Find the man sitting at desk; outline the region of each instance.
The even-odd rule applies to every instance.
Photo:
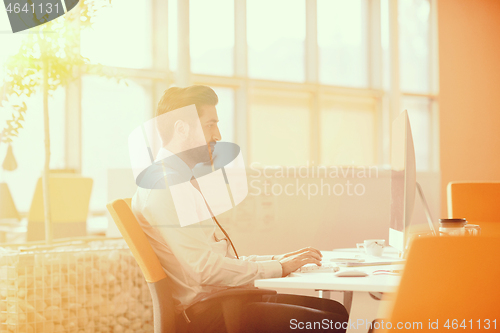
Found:
[[[216,219],[200,189],[200,185],[192,173],[196,165],[202,162],[210,162],[215,144],[221,140],[216,107],[219,99],[212,88],[196,85],[185,88],[171,88],[165,91],[157,106],[156,125],[163,145],[156,157],[156,165],[161,166],[161,172],[153,172],[147,180],[151,185],[147,188],[139,187],[132,201],[132,209],[173,285],[172,296],[176,300],[177,322],[184,322],[190,332],[225,332],[224,321],[220,307],[211,308],[193,318],[188,318],[184,310],[208,294],[232,287],[251,285],[257,279],[284,277],[306,264],[321,264],[321,253],[312,247],[281,255],[238,257],[235,248],[226,232]],[[263,322],[274,320],[288,323],[293,319],[300,321],[306,319],[310,321],[326,319],[336,322],[348,321],[347,312],[341,304],[335,301],[303,296],[279,295],[270,298],[267,303],[261,303],[266,311],[258,311],[256,320]],[[179,109],[195,104],[196,108],[195,117],[180,116]],[[180,217],[197,220],[202,222],[184,226],[179,221]],[[178,185],[174,196],[168,188],[173,184]],[[281,330],[289,331],[291,325],[287,323]],[[179,207],[179,195],[182,202]],[[221,236],[221,231],[226,237]]]

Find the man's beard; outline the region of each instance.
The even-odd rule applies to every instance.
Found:
[[[207,164],[211,164],[213,160],[213,151],[215,147],[215,143],[210,143],[205,145],[183,151],[176,154],[178,157],[192,165],[201,164],[199,163]]]

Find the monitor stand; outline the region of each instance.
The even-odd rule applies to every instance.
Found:
[[[424,207],[424,209],[429,226],[433,236],[439,235],[438,234],[434,225],[432,217],[430,213],[430,209],[429,208],[422,189],[419,183],[417,181],[416,183],[416,187]],[[407,240],[405,235],[405,240],[404,251],[399,251],[399,257],[402,258],[406,259],[408,247],[410,242],[408,238]]]
[[[416,183],[416,187],[418,191],[420,197],[423,204],[427,219],[429,226],[432,231],[433,235],[436,236],[437,234],[433,221],[432,216],[431,218],[430,210],[429,208],[422,189],[419,183],[417,181]]]

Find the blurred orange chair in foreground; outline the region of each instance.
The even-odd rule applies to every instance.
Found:
[[[171,295],[171,285],[170,280],[164,271],[158,258],[130,207],[131,198],[117,199],[107,205],[108,210],[125,240],[145,277],[149,287],[153,302],[154,318],[154,333],[172,333],[181,331],[176,326],[174,300]],[[261,289],[229,288],[209,295],[189,307],[186,311],[197,312],[204,308],[221,304],[223,310],[227,333],[240,332],[240,317],[243,305],[251,302],[260,301],[263,295],[275,295],[276,291]]]
[[[447,331],[466,328],[465,331],[477,331],[485,329],[489,326],[493,330],[500,328],[498,303],[500,299],[500,289],[498,285],[498,279],[500,275],[500,266],[497,261],[500,256],[499,237],[486,237],[454,236],[450,237],[427,237],[416,239],[411,246],[400,284],[393,303],[392,312],[388,320],[384,319],[384,323],[391,322],[392,330],[377,329],[376,332],[389,332],[397,328],[398,323],[409,325],[402,330],[419,332],[426,331]],[[437,329],[430,329],[429,325],[437,321]],[[420,327],[413,323],[421,323]]]
[[[473,224],[477,224],[481,226],[481,234],[487,236],[500,236],[500,182],[450,182],[447,187],[448,218],[466,218],[469,223]]]

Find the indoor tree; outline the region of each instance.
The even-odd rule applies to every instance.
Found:
[[[39,91],[43,94],[44,133],[45,145],[45,158],[42,179],[43,189],[45,221],[45,238],[47,243],[52,243],[52,230],[49,195],[50,141],[49,124],[49,98],[58,88],[66,86],[73,81],[79,78],[83,69],[87,72],[108,76],[113,76],[103,71],[102,66],[96,65],[89,66],[90,61],[80,54],[80,30],[91,27],[97,12],[102,8],[110,5],[111,1],[89,0],[81,0],[71,11],[60,17],[31,29],[23,41],[18,52],[7,60],[5,67],[6,76],[0,91],[0,106],[4,106],[4,109],[13,111],[0,133],[0,142],[10,144],[23,127],[25,113],[30,111],[26,105],[25,100]],[[43,17],[37,19],[43,21]]]

